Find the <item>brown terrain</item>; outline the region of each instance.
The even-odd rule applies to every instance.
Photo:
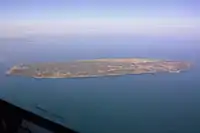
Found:
[[[157,60],[153,59],[133,58],[130,58],[126,59],[106,59],[86,60],[82,60],[70,62],[60,63],[49,63],[27,64],[23,64],[17,65],[11,68],[7,73],[8,75],[12,75],[25,76],[37,78],[67,78],[86,77],[90,77],[107,76],[116,75],[137,74],[144,74],[148,73],[152,74],[162,72],[178,73],[182,71],[187,70],[190,66],[191,64],[187,62],[177,61]]]

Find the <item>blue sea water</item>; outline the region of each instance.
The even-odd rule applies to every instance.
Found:
[[[64,40],[52,42],[41,41],[11,40],[1,41],[2,46],[5,48],[5,62],[1,62],[0,71],[0,94],[1,98],[13,103],[23,108],[31,111],[82,133],[200,133],[200,66],[197,64],[200,62],[199,41],[188,40],[158,39],[137,39],[127,38],[113,39],[105,38],[85,39]],[[142,57],[168,59],[181,60],[188,60],[195,64],[189,71],[177,74],[173,74],[139,75],[130,75],[114,77],[87,78],[73,79],[39,79],[10,76],[5,76],[5,71],[14,64],[23,62],[28,63],[47,61],[66,61],[78,59],[109,58],[107,57]],[[44,112],[36,108],[37,104],[49,111]],[[17,45],[22,47],[13,47]]]

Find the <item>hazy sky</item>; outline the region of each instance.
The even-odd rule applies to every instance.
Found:
[[[0,7],[0,37],[10,37],[36,35],[57,35],[80,34],[118,34],[130,34],[159,35],[198,36],[200,29],[200,0],[1,0]]]

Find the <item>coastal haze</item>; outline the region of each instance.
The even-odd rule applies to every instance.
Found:
[[[22,108],[35,113],[50,120],[82,133],[146,133],[150,132],[157,133],[200,133],[200,81],[200,68],[199,64],[200,60],[200,42],[199,38],[200,34],[200,18],[198,6],[199,1],[179,0],[158,1],[154,0],[131,1],[125,0],[122,1],[104,0],[94,2],[88,1],[65,1],[59,0],[55,1],[51,0],[46,1],[32,0],[28,2],[24,0],[6,0],[1,3],[0,10],[0,97]],[[59,78],[55,77],[55,73],[48,75],[36,75],[41,78],[31,78],[37,74],[49,70],[55,72],[63,69],[66,74],[69,70],[75,72],[86,70],[94,75],[100,70],[98,62],[104,60],[103,66],[100,62],[101,69],[105,71],[111,70],[121,67],[123,68],[122,76],[108,76],[106,72],[101,76],[95,77],[85,78],[65,78]],[[124,61],[131,58],[138,59],[141,64],[128,60],[127,65]],[[18,66],[21,71],[8,71],[14,66]],[[75,62],[77,67],[75,70],[68,67]],[[131,68],[132,75],[129,71],[124,71],[124,68]],[[36,129],[31,129],[35,132],[41,132]],[[112,62],[118,58],[120,62]],[[133,69],[135,73],[140,72],[140,74],[134,75]],[[86,61],[90,64],[81,64]],[[54,77],[53,80],[46,77]],[[148,72],[152,72],[152,74],[145,74]],[[21,68],[30,68],[26,69],[21,70]],[[93,65],[97,62],[98,65]]]

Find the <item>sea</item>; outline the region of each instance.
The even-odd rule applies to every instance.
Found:
[[[65,126],[81,133],[200,133],[200,40],[184,38],[154,37],[107,37],[73,37],[69,38],[59,37],[54,38],[50,37],[38,38],[0,38],[0,59],[0,98],[22,108],[37,114],[43,117]],[[60,62],[84,59],[111,58],[130,58],[132,57],[150,58],[186,61],[192,62],[192,67],[187,71],[180,73],[170,73],[151,75],[147,74],[141,75],[128,75],[112,77],[61,79],[37,79],[25,77],[8,76],[4,74],[9,68],[15,64],[22,63],[55,62]],[[38,109],[38,105],[45,110]]]

